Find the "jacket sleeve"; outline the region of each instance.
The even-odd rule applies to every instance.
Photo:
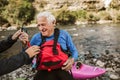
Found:
[[[74,43],[73,42],[71,37],[69,33],[67,32],[66,31],[67,38],[67,42],[66,40],[67,44],[67,45],[71,53],[73,59],[74,57],[75,61],[78,59],[78,51]]]
[[[11,58],[5,59],[0,60],[0,76],[13,71],[24,65],[24,64],[30,60],[30,59],[27,53],[23,52],[20,53],[15,55],[10,57]]]
[[[12,46],[17,40],[12,40],[12,35],[11,35],[5,40],[0,41],[0,53],[6,50]]]

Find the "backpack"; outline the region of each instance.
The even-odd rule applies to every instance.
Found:
[[[58,41],[59,33],[59,29],[57,28],[55,28],[54,35],[54,40],[45,41],[45,36],[44,38],[41,34],[42,40],[42,42],[40,48],[40,52],[37,57],[37,70],[46,70],[51,71],[49,70],[61,68],[68,58],[68,55],[64,52],[66,51],[63,51],[60,45],[57,41]]]

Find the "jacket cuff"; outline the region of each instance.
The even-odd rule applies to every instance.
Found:
[[[16,42],[18,40],[16,39],[17,40],[12,40],[12,36],[14,35],[10,35],[10,37],[9,35],[7,41],[8,39],[8,43],[12,44]]]
[[[24,56],[25,64],[28,63],[30,58],[29,59],[29,55],[25,52],[20,53],[25,55]]]

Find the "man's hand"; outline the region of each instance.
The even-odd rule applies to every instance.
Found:
[[[31,58],[37,54],[39,53],[40,49],[40,47],[38,46],[32,46],[25,50],[25,51],[29,56]]]
[[[66,70],[67,71],[71,69],[74,62],[74,58],[68,58],[68,59],[63,65],[62,70]]]

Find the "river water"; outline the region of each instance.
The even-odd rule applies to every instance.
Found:
[[[83,25],[76,25],[60,26],[56,26],[60,28],[60,29],[64,29],[68,31],[72,37],[73,41],[75,44],[79,52],[79,60],[84,63],[87,64],[101,67],[105,68],[108,72],[106,74],[99,78],[95,78],[94,80],[120,80],[120,46],[120,24],[85,24]],[[8,57],[19,52],[21,49],[21,43],[18,41],[13,47],[6,51],[2,53],[1,57],[0,58],[5,58],[6,56]],[[10,34],[14,33],[16,31],[1,31],[0,34],[0,38],[1,40],[4,39]],[[38,29],[36,28],[28,28],[27,31],[30,36],[30,38],[32,37],[34,33],[38,32]],[[19,75],[18,77],[20,77]],[[7,53],[9,54],[6,54]],[[5,80],[5,77],[4,78]]]

